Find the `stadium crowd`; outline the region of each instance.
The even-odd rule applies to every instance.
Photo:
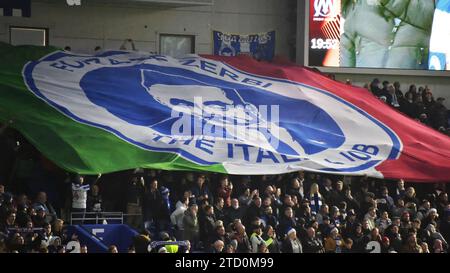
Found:
[[[365,177],[356,178],[300,172],[282,175],[242,176],[227,176],[215,173],[200,173],[137,169],[137,170],[90,177],[69,174],[63,182],[47,185],[49,193],[55,190],[67,193],[63,202],[42,190],[46,187],[42,183],[36,194],[28,196],[13,184],[0,186],[0,252],[46,252],[64,253],[66,244],[77,239],[77,235],[67,236],[68,211],[77,213],[121,210],[129,215],[126,219],[126,223],[140,232],[128,252],[147,252],[150,241],[187,241],[183,246],[164,244],[152,250],[161,253],[185,252],[240,253],[333,253],[366,252],[446,253],[450,236],[450,209],[446,184],[425,184],[373,179]],[[81,243],[80,252],[87,252],[87,247]],[[112,245],[108,250],[114,254],[118,249]],[[37,176],[30,180],[30,185],[39,180]]]
[[[401,84],[398,82],[391,83],[388,81],[383,81],[381,84],[380,79],[376,78],[370,83],[363,86],[387,104],[408,116],[416,120],[445,134],[450,135],[449,116],[449,112],[444,104],[445,98],[439,97],[435,99],[431,90],[428,86],[421,86],[417,87],[415,84],[411,84],[406,92],[402,91]]]

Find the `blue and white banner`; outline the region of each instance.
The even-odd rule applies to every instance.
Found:
[[[241,54],[245,54],[250,55],[256,58],[256,59],[270,61],[272,60],[275,54],[275,31],[257,34],[244,35],[234,34],[229,34],[218,31],[213,31],[214,49],[214,55],[225,56],[236,56]]]
[[[450,31],[449,27],[450,23],[450,0],[438,0],[433,21],[432,33],[430,41],[429,68],[431,70],[450,70]]]
[[[6,16],[31,17],[31,0],[0,0],[0,15]]]

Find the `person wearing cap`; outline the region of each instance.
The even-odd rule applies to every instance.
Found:
[[[282,249],[282,253],[303,253],[303,248],[301,243],[297,237],[296,229],[292,228],[287,232],[287,236],[286,238],[283,242]]]
[[[342,238],[339,232],[338,228],[334,227],[330,232],[329,236],[326,237],[324,245],[326,253],[341,253],[342,243]]]

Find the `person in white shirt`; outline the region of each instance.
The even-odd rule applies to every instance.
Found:
[[[77,175],[75,179],[74,183],[72,183],[72,218],[75,218],[79,220],[73,221],[71,222],[74,224],[83,224],[83,220],[85,217],[87,198],[87,193],[90,189],[90,185],[84,185],[84,177],[80,175]]]
[[[184,230],[183,221],[184,213],[187,209],[189,204],[189,198],[185,197],[184,198],[176,203],[176,208],[174,212],[170,215],[171,222],[176,228],[176,237],[178,240],[182,240]]]

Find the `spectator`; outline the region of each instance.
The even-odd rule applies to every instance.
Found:
[[[325,240],[325,245],[324,245],[326,253],[341,253],[342,245],[342,238],[337,227],[336,229],[336,227],[331,230],[329,235]]]
[[[411,93],[407,92],[404,99],[402,101],[401,99],[400,107],[400,111],[404,113],[411,118],[417,118],[416,108],[414,102],[414,97],[413,93]]]
[[[120,45],[120,50],[128,50],[127,48],[127,44],[130,43],[131,45],[131,50],[133,51],[137,51],[136,47],[135,46],[134,41],[131,39],[125,39],[121,46]]]
[[[387,211],[385,212],[391,213],[394,206],[395,206],[394,199],[390,196],[389,195],[389,191],[387,187],[386,186],[382,186],[380,192],[380,198],[376,200],[378,210],[381,212]]]
[[[240,221],[236,221],[234,227],[235,230],[231,236],[230,236],[233,241],[234,239],[237,243],[236,252],[239,253],[248,253],[252,252],[252,250],[250,242],[248,237],[245,231],[245,227]]]
[[[343,240],[342,249],[342,253],[354,253],[353,248],[353,240],[350,238],[344,238]]]
[[[236,219],[241,219],[243,216],[243,211],[241,207],[239,205],[239,200],[235,198],[234,197],[231,201],[231,205],[230,207],[225,209],[225,222],[227,225],[232,222]]]
[[[96,212],[98,213],[102,211],[102,197],[99,192],[99,186],[95,184],[94,184],[88,194],[87,199],[87,210],[90,212]]]
[[[278,221],[276,217],[273,214],[273,210],[271,206],[266,206],[268,207],[265,207],[262,215],[261,218],[262,221],[264,226],[265,226],[269,225],[273,227],[278,225]]]
[[[297,223],[293,213],[293,211],[291,207],[287,207],[284,209],[284,213],[280,219],[278,228],[277,232],[282,235],[284,236],[290,230],[297,227]]]
[[[296,178],[292,178],[289,186],[286,190],[286,194],[297,197],[297,200],[302,200],[304,196],[304,193],[303,184],[300,179]]]
[[[162,230],[166,230],[169,228],[170,224],[170,216],[172,209],[171,210],[170,194],[170,190],[166,187],[161,187],[160,190],[161,195],[162,199],[161,210],[159,216],[159,229]]]
[[[246,213],[243,220],[245,225],[248,226],[250,221],[255,218],[261,218],[262,214],[262,204],[261,199],[259,196],[255,196],[252,202],[248,208],[247,207]]]
[[[80,253],[85,254],[89,253],[88,252],[88,249],[86,245],[81,245],[80,249]]]
[[[192,242],[195,247],[197,246],[199,239],[199,226],[197,214],[198,212],[198,206],[195,204],[190,204],[189,209],[185,211],[185,214],[183,218],[183,222],[184,234],[183,238]]]
[[[376,212],[376,208],[374,207],[370,207],[364,218],[364,220],[366,220],[367,221],[369,230],[373,230],[376,226],[377,217]]]
[[[108,253],[119,253],[117,248],[118,247],[114,245],[110,245],[108,248]]]
[[[445,253],[442,242],[442,241],[438,239],[434,241],[433,246],[433,253]]]
[[[140,228],[142,224],[142,212],[144,193],[145,189],[144,185],[145,183],[142,171],[136,169],[133,177],[127,185],[126,190],[126,212],[128,216],[126,217],[127,224],[131,226],[136,229]]]
[[[344,189],[344,203],[345,201],[347,205],[347,209],[352,210],[359,211],[360,207],[358,202],[357,202],[355,198],[353,198],[351,189],[352,188],[348,187]]]
[[[323,204],[320,209],[320,212],[316,215],[316,219],[319,224],[322,224],[323,222],[323,217],[325,217],[325,216],[329,217],[329,208],[327,204]]]
[[[224,199],[220,197],[218,198],[217,198],[215,203],[214,210],[215,219],[218,220],[225,221],[224,203]]]
[[[330,178],[325,178],[323,188],[323,190],[319,191],[323,194],[322,195],[326,202],[330,202],[330,195],[333,190],[332,185],[333,182],[332,181]]]
[[[183,197],[182,202],[177,202],[176,207],[177,207],[173,212],[170,217],[172,225],[176,228],[176,235],[175,233],[176,238],[181,239],[183,238],[184,228],[183,224],[183,220],[185,213],[185,212],[188,208],[189,203],[189,199],[187,197]]]
[[[394,199],[397,201],[402,198],[404,197],[406,191],[405,188],[404,184],[404,180],[401,179],[399,180],[398,181],[394,191]]]
[[[434,225],[430,223],[425,230],[429,232],[430,236],[431,242],[434,242],[434,240],[440,240],[442,244],[444,249],[446,249],[448,248],[448,244],[444,237],[443,238],[442,234],[437,231],[435,226]]]
[[[40,207],[44,208],[46,215],[50,218],[46,219],[50,222],[54,221],[56,218],[57,217],[56,212],[52,205],[48,200],[47,198],[47,194],[44,192],[38,192],[37,196],[36,197],[35,203],[33,205],[33,209],[34,207],[36,211],[37,209],[37,207],[42,206]]]
[[[427,216],[426,217],[422,222],[422,227],[426,227],[431,223],[436,223],[438,222],[438,218],[439,216],[436,209],[435,208],[431,208],[428,212]]]
[[[370,89],[374,95],[378,97],[382,95],[382,91],[380,87],[380,82],[378,78],[376,78],[371,82],[370,87]]]
[[[321,241],[316,237],[315,230],[312,226],[307,229],[307,238],[302,242],[303,248],[305,253],[324,253],[325,251]]]
[[[198,206],[203,200],[207,200],[212,204],[214,200],[213,201],[213,196],[210,191],[208,186],[206,184],[206,176],[202,174],[199,174],[197,178],[196,183],[191,189],[192,194],[196,199]]]
[[[376,220],[375,226],[383,233],[392,223],[391,218],[390,220],[389,215],[387,211],[383,211],[380,218]]]
[[[287,232],[287,236],[283,243],[282,253],[303,253],[302,245],[298,238],[297,237],[296,230],[292,228]]]
[[[403,199],[404,199],[405,204],[410,203],[414,203],[416,205],[420,204],[416,197],[416,193],[414,188],[412,187],[408,187],[406,190],[405,195]]]
[[[224,199],[225,203],[225,208],[226,206],[228,208],[231,204],[231,196],[233,188],[233,184],[228,180],[228,177],[223,177],[220,181],[220,185],[217,191],[217,197],[221,197]]]
[[[445,210],[448,208],[449,204],[448,198],[448,194],[445,192],[441,192],[438,196],[436,207],[438,214],[440,214],[444,215]]]
[[[32,216],[32,220],[34,224],[35,227],[43,227],[44,225],[49,223],[47,219],[48,219],[45,209],[41,206],[42,207],[37,207],[36,214]]]
[[[200,240],[205,244],[209,242],[210,238],[214,235],[215,229],[215,224],[216,220],[214,214],[214,210],[212,206],[208,205],[207,205],[204,210],[205,213],[205,217],[199,220],[200,230]]]
[[[382,243],[382,239],[380,235],[379,230],[378,228],[373,228],[370,233],[371,234],[366,235],[365,240],[365,248],[366,252],[371,252],[375,250],[370,248],[369,247],[368,243],[374,242],[378,243],[381,247]]]
[[[53,223],[52,230],[53,234],[56,236],[57,236],[63,240],[67,239],[66,238],[66,235],[64,229],[63,230],[64,225],[64,221],[62,219],[58,219]]]
[[[159,224],[164,224],[164,222],[160,223],[160,220],[165,217],[161,213],[163,209],[164,203],[161,193],[158,189],[158,181],[156,178],[152,178],[149,186],[145,193],[144,198],[143,207],[144,221],[144,225],[146,229],[153,230],[159,232],[163,226]]]
[[[259,245],[264,243],[264,241],[262,238],[262,230],[261,226],[254,226],[252,233],[250,237],[250,240],[252,248],[252,252],[254,253],[258,253],[258,249]]]
[[[436,103],[432,104],[428,109],[429,109],[431,125],[434,127],[432,128],[438,129],[441,127],[447,128],[449,127],[448,120],[448,110],[444,104],[443,103],[445,100],[445,98],[440,97],[436,99]]]
[[[319,187],[317,183],[315,183],[311,184],[309,195],[310,205],[313,214],[315,214],[319,213],[319,209],[321,209],[323,205],[323,201],[322,196],[319,191]],[[318,222],[321,223],[321,220]]]
[[[212,253],[223,253],[224,246],[224,242],[220,240],[216,240],[218,241],[215,241],[213,245],[213,249]]]
[[[402,252],[405,253],[422,253],[422,249],[418,243],[417,244],[417,240],[416,235],[412,234],[410,234],[407,238],[404,245],[403,246]]]
[[[84,185],[84,177],[78,174],[75,178],[74,182],[72,184],[72,218],[78,219],[71,222],[76,223],[81,223],[81,225],[84,221],[87,204],[87,191],[89,191],[90,187],[89,185]]]
[[[399,82],[397,80],[393,85],[395,89],[395,93],[396,95],[399,100],[403,98],[403,92],[401,90],[401,86]]]
[[[267,225],[262,236],[263,239],[269,251],[269,253],[280,253],[281,251],[280,246],[275,230],[271,225]]]

